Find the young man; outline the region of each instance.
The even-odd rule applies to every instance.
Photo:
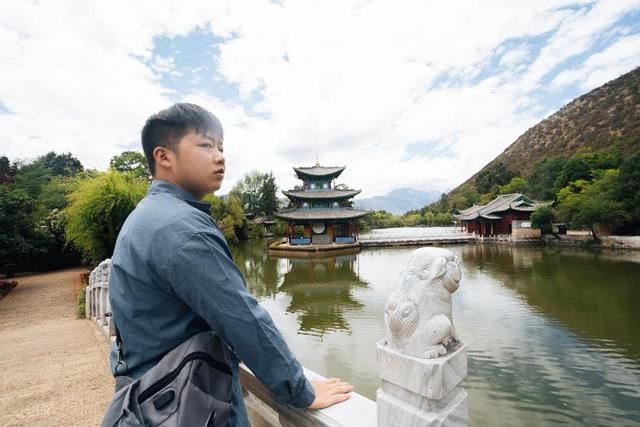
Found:
[[[118,237],[112,261],[109,289],[113,317],[120,332],[127,377],[139,378],[174,347],[199,332],[212,330],[232,347],[233,396],[231,426],[249,426],[238,375],[238,361],[243,361],[280,402],[303,408],[322,408],[347,399],[352,387],[338,379],[309,382],[304,376],[302,367],[290,351],[268,313],[260,306],[247,290],[241,273],[233,262],[224,236],[209,214],[209,205],[200,201],[202,197],[219,189],[224,178],[223,129],[217,118],[205,109],[193,104],[177,104],[150,117],[142,130],[142,146],[154,179],[146,196],[127,219]],[[115,348],[111,356],[112,371],[118,375]]]

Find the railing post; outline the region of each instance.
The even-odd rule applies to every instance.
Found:
[[[108,283],[110,271],[110,260],[108,259],[99,264],[89,275],[89,282],[86,291],[86,317],[95,320],[98,325],[106,329],[108,335],[113,335],[111,318],[106,316],[106,313],[110,312],[110,304],[108,298]]]
[[[91,289],[90,285],[87,285],[85,289],[85,318],[90,319],[91,317],[91,308],[90,304],[91,298]]]
[[[450,250],[435,248],[421,248],[410,254],[408,264],[395,290],[390,296],[385,307],[385,321],[387,333],[385,339],[377,343],[377,361],[382,384],[377,393],[377,414],[378,426],[468,426],[468,396],[461,383],[467,374],[467,352],[453,325],[451,303],[451,294],[458,288],[461,277],[460,261]]]
[[[102,327],[103,326],[107,324],[105,313],[109,312],[108,311],[106,307],[106,302],[108,298],[107,287],[106,287],[104,282],[100,284],[100,312],[101,318],[99,323]]]

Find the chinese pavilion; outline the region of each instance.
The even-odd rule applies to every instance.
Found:
[[[302,249],[306,246],[322,246],[329,250],[349,246],[358,246],[356,219],[367,215],[368,211],[352,208],[350,199],[362,191],[345,188],[337,188],[334,183],[335,179],[344,171],[345,167],[324,167],[317,164],[312,167],[294,167],[295,174],[304,184],[288,191],[283,191],[284,195],[289,198],[291,208],[280,212],[275,215],[287,222],[286,232],[287,240],[284,244],[290,249]],[[273,245],[271,249],[286,249],[279,245]]]
[[[543,206],[549,206],[548,202],[535,201],[520,193],[500,195],[488,204],[480,206],[475,205],[460,212],[454,216],[459,222],[462,231],[485,237],[499,235],[511,235],[516,228],[530,228],[530,216],[534,211]]]

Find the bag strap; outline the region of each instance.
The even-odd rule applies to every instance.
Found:
[[[128,367],[123,355],[121,335],[117,326],[115,323],[115,319],[112,318],[111,321],[113,325],[115,330],[116,354],[116,366],[114,372],[114,376],[125,376],[127,372]],[[112,317],[112,312],[107,312],[109,313],[105,313],[105,317]]]

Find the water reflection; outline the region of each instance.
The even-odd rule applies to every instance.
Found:
[[[470,420],[472,425],[640,425],[640,313],[637,308],[640,297],[640,253],[633,255],[559,248],[465,245],[449,248],[461,256],[464,276],[460,289],[453,296],[454,324],[469,350],[469,374],[464,386],[470,396]],[[248,286],[271,314],[292,349],[305,366],[324,374],[341,377],[353,383],[359,393],[374,399],[378,383],[374,342],[384,337],[383,308],[412,248],[365,250],[357,255],[324,259],[274,259],[267,256],[266,243],[253,243],[234,249],[234,258],[247,278]]]
[[[568,329],[605,347],[614,345],[623,349],[632,357],[640,359],[640,339],[637,329],[628,326],[638,321],[637,305],[640,300],[640,264],[628,262],[629,254],[624,254],[626,258],[617,258],[606,252],[559,248],[517,247],[502,245],[472,245],[464,249],[464,258],[478,267],[480,272],[485,272],[494,279],[498,279],[506,286],[516,291],[527,304],[548,316],[558,320]]]
[[[280,261],[285,261],[268,257],[267,242],[261,240],[259,241],[246,241],[242,242],[238,245],[231,247],[232,256],[245,278],[246,284],[256,298],[270,297],[274,297],[278,291],[278,285],[285,268]]]
[[[363,304],[354,298],[353,289],[366,288],[367,284],[358,277],[357,255],[344,255],[303,259],[269,257],[264,247],[249,242],[233,249],[234,259],[245,276],[248,287],[257,298],[274,297],[276,293],[289,295],[290,301],[285,312],[297,315],[299,326],[298,333],[319,336],[338,331],[350,334],[351,330],[345,314],[362,309]]]
[[[346,313],[363,308],[362,303],[354,299],[352,289],[366,287],[366,283],[360,280],[357,274],[357,255],[343,255],[334,257],[305,259],[287,259],[288,271],[279,290],[291,296],[291,302],[287,308],[287,312],[299,314],[298,319],[300,323],[299,333],[321,336],[328,332],[340,331],[351,333],[348,322],[345,318]]]
[[[626,297],[637,295],[636,277],[640,274],[640,265],[626,262],[622,263],[601,259],[597,253],[560,249],[484,245],[472,245],[456,249],[461,253],[465,270],[464,289],[453,302],[460,333],[465,339],[469,349],[469,374],[465,386],[470,395],[470,416],[473,424],[518,425],[621,425],[640,421],[640,360],[634,352],[640,330],[634,299],[627,301]],[[607,325],[624,329],[607,333]],[[615,323],[619,318],[628,319],[628,323]],[[607,282],[600,281],[601,277],[610,277]]]

